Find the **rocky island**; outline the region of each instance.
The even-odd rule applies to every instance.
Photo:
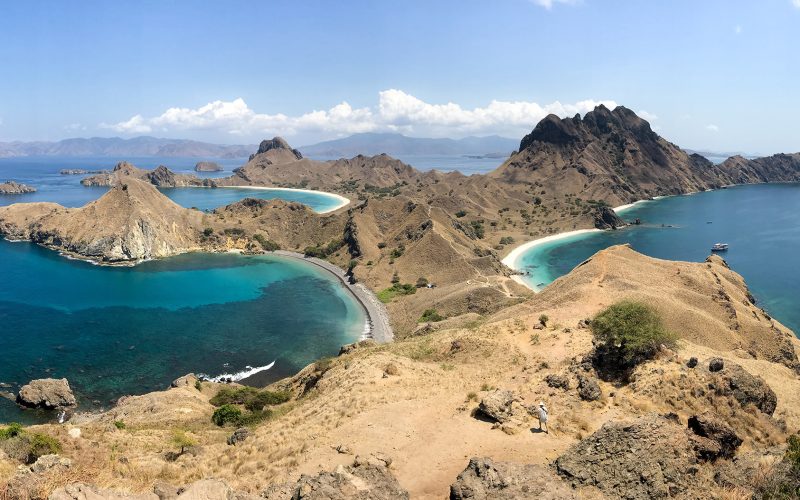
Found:
[[[197,172],[218,172],[223,171],[223,168],[215,162],[203,161],[197,163],[193,169]]]
[[[351,206],[322,215],[294,202],[246,199],[208,213],[178,207],[155,188],[207,182],[160,167],[150,172],[122,162],[110,173],[87,179],[87,184],[112,186],[107,194],[82,208],[66,208],[47,202],[0,207],[0,234],[106,264],[122,264],[198,250],[259,252],[290,248],[348,270],[347,276],[377,293],[386,304],[396,341],[380,345],[370,340],[343,347],[338,357],[319,361],[261,390],[183,377],[165,391],[123,398],[106,412],[74,416],[67,424],[1,430],[16,439],[40,433],[58,442],[40,456],[0,458],[0,477],[17,496],[43,491],[52,498],[117,498],[126,491],[148,498],[177,497],[204,490],[209,498],[705,498],[750,497],[799,486],[794,448],[800,445],[800,340],[757,305],[743,278],[716,255],[699,264],[649,258],[624,245],[603,249],[536,295],[515,281],[501,259],[518,243],[574,229],[619,228],[626,223],[609,207],[659,195],[687,193],[741,182],[800,181],[800,154],[748,160],[736,157],[716,166],[664,140],[629,109],[600,107],[580,118],[545,117],[520,143],[519,151],[487,176],[422,171],[384,154],[323,162],[304,158],[280,138],[264,141],[249,161],[227,178],[208,180],[207,186],[264,186],[320,189],[348,196]],[[540,401],[551,409],[546,434],[535,422]]]
[[[12,180],[0,183],[0,194],[23,194],[36,192],[35,188],[24,184],[18,183]]]

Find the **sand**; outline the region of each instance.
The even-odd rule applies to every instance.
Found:
[[[304,189],[275,187],[259,186],[219,186],[218,189],[230,188],[241,189],[264,190],[286,191],[307,193],[314,194],[322,194],[327,195],[336,199],[340,202],[338,205],[329,209],[316,212],[322,214],[330,213],[340,209],[351,203],[351,200],[341,195],[325,191]]]

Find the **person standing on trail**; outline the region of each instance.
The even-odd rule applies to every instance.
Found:
[[[548,415],[548,411],[544,403],[545,402],[540,402],[537,409],[538,413],[539,426],[539,430],[544,430],[544,432],[549,434],[549,431],[547,427]]]

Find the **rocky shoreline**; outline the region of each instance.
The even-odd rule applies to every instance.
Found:
[[[20,183],[16,182],[12,180],[0,183],[0,194],[23,194],[32,193],[36,192],[36,188]]]

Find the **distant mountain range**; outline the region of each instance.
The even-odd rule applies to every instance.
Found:
[[[111,157],[191,157],[214,158],[246,158],[258,147],[254,145],[220,145],[190,140],[168,139],[143,136],[128,139],[116,138],[79,138],[67,139],[55,142],[0,142],[0,157],[47,156],[88,156]]]
[[[518,140],[498,136],[476,137],[468,137],[461,139],[437,138],[414,138],[395,133],[362,133],[343,138],[319,143],[298,148],[303,155],[308,157],[329,158],[351,157],[361,154],[370,156],[385,153],[392,155],[471,155],[489,157],[507,157],[512,151],[516,150],[519,144]]]

